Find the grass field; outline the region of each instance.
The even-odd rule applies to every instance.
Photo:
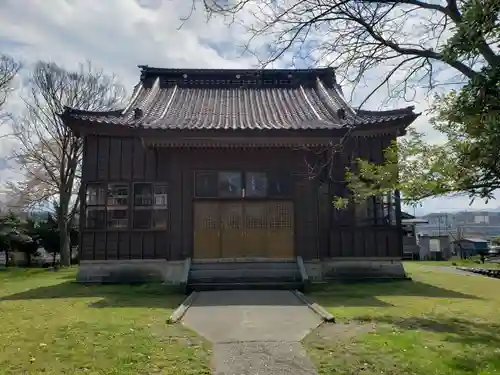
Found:
[[[337,318],[337,325],[325,325],[306,339],[305,343],[321,374],[368,375],[382,374],[399,375],[403,374],[426,375],[485,375],[500,374],[500,280],[476,275],[471,276],[439,271],[422,263],[408,263],[404,265],[414,281],[363,284],[331,285],[319,288],[310,295]]]
[[[455,257],[451,259],[446,261],[424,261],[414,262],[416,263],[424,265],[448,266],[458,266],[478,268],[483,268],[500,269],[500,263],[490,263],[486,262],[483,264],[479,263],[479,257],[474,257],[470,259],[462,259]]]
[[[167,324],[167,318],[184,297],[167,288],[159,285],[127,286],[86,286],[73,283],[75,269],[57,271],[12,269],[0,272],[0,374],[155,374],[210,374],[210,346],[180,326]],[[444,272],[421,262],[405,264],[413,281],[318,286],[310,295],[330,311],[337,319],[337,324],[323,325],[304,341],[321,374],[368,375],[382,374],[393,375],[487,375],[500,374],[500,280],[476,275],[468,276],[452,272]]]
[[[168,317],[184,297],[161,285],[137,286],[86,286],[73,283],[76,269],[57,271],[12,269],[7,271],[0,271],[0,374],[117,374],[156,374],[210,374],[209,361],[210,351],[208,346],[193,334],[176,325],[166,324]]]

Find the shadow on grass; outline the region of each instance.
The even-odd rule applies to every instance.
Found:
[[[99,297],[103,299],[88,305],[96,308],[117,307],[137,307],[160,308],[176,308],[185,296],[180,293],[179,288],[157,284],[119,285],[88,285],[67,281],[56,285],[34,288],[24,292],[14,294],[0,298],[0,302],[5,301],[38,300],[65,298],[90,298]]]
[[[449,340],[472,345],[478,343],[487,344],[495,344],[500,347],[500,335],[498,335],[500,328],[500,324],[484,323],[477,322],[456,318],[434,318],[418,317],[398,318],[390,316],[381,316],[377,317],[361,316],[356,319],[360,321],[366,321],[389,324],[405,330],[412,330],[416,329],[440,333],[449,333],[455,336]]]
[[[406,280],[399,280],[399,281],[371,283],[350,283],[346,284],[338,283],[333,283],[318,285],[313,285],[309,293],[312,298],[316,299],[319,303],[329,307],[337,307],[341,306],[352,307],[388,307],[393,305],[376,298],[379,296],[411,296],[433,298],[481,299],[480,297],[459,292],[416,281]]]
[[[386,296],[414,296],[442,298],[480,299],[482,299],[477,296],[454,291],[449,289],[438,287],[430,284],[409,280],[402,280],[398,281],[373,283],[350,283],[348,284],[334,283],[313,285],[311,291],[313,293],[323,294],[330,293],[337,296],[344,295],[348,297],[364,297],[381,295]]]

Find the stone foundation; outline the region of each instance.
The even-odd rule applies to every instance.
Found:
[[[77,278],[77,282],[92,283],[133,283],[156,282],[162,282],[170,284],[180,284],[183,273],[184,261],[169,261],[162,259],[142,260],[118,260],[96,261],[81,261]]]
[[[309,276],[313,281],[328,280],[355,280],[378,279],[401,279],[408,278],[402,264],[401,259],[395,258],[387,258],[383,259],[379,258],[364,258],[360,259],[352,258],[331,258],[329,259],[305,261],[305,267]]]
[[[128,283],[161,282],[172,284],[181,284],[184,271],[184,261],[169,261],[162,259],[150,260],[118,260],[96,261],[81,261],[77,278],[77,282],[94,283]],[[304,266],[311,281],[336,280],[396,279],[402,279],[407,277],[400,259],[363,258],[359,259],[351,258],[332,258],[328,259],[304,261]]]

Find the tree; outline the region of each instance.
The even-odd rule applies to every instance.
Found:
[[[37,255],[39,246],[39,238],[37,224],[33,219],[29,218],[24,221],[20,223],[19,235],[14,241],[14,248],[20,252],[24,253],[26,260],[26,264],[29,268],[31,265],[33,256]]]
[[[497,236],[491,239],[491,241],[492,245],[499,246],[500,246],[500,236]]]
[[[0,120],[2,120],[3,115],[2,108],[6,101],[8,96],[13,89],[12,87],[12,83],[19,70],[21,66],[20,63],[10,56],[2,54],[0,54]]]
[[[387,99],[399,99],[412,100],[417,89],[423,88],[431,92],[439,86],[455,83],[462,85],[459,89],[436,97],[432,108],[434,128],[447,136],[443,144],[430,144],[424,141],[423,135],[413,131],[407,139],[387,150],[387,164],[377,165],[360,160],[357,165],[348,171],[345,181],[356,199],[362,200],[370,196],[400,189],[407,203],[414,203],[426,197],[454,193],[466,193],[473,197],[489,198],[500,185],[500,164],[497,159],[500,145],[500,88],[499,83],[500,1],[496,0],[404,0],[398,1],[376,0],[293,0],[284,2],[271,0],[237,0],[231,1],[201,0],[209,15],[225,15],[245,26],[250,35],[246,48],[259,57],[264,66],[280,59],[292,64],[300,60],[302,64],[335,66],[338,76],[356,89],[366,76],[375,72],[379,76],[377,84],[361,101],[361,107],[382,88],[387,88]],[[335,152],[343,151],[341,145],[334,145]],[[453,72],[452,79],[439,78]],[[323,165],[324,169],[330,170],[331,165]],[[345,201],[339,200],[338,205],[345,205]]]
[[[53,63],[40,61],[35,65],[27,82],[29,89],[23,98],[27,108],[24,115],[14,120],[14,133],[21,146],[15,155],[25,178],[23,181],[7,184],[13,198],[10,204],[22,207],[32,207],[57,197],[58,207],[57,215],[60,244],[61,264],[65,266],[70,264],[70,229],[79,206],[79,185],[82,150],[82,139],[76,137],[60,118],[65,106],[94,111],[103,111],[115,109],[121,104],[124,97],[123,87],[116,82],[116,78],[94,69],[90,63],[80,65],[77,70],[67,70]]]
[[[19,239],[21,222],[18,216],[11,211],[9,211],[6,215],[0,218],[0,250],[5,252],[5,267],[9,267],[9,255],[15,248],[16,241]]]
[[[39,238],[40,243],[47,252],[52,254],[53,258],[52,262],[52,266],[55,267],[56,263],[56,256],[60,251],[60,242],[58,221],[54,214],[49,213],[47,216],[47,219],[39,223],[37,230]]]

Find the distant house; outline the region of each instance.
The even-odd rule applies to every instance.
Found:
[[[476,238],[468,237],[466,238],[462,238],[453,242],[455,249],[457,253],[461,258],[465,258],[476,255],[480,255],[482,253],[486,254],[489,250],[489,244],[488,240],[481,238]]]
[[[418,218],[405,212],[401,212],[401,220],[403,232],[403,258],[406,259],[416,260],[420,259],[420,247],[417,240],[416,231],[416,225],[421,224],[427,224],[429,220]]]
[[[446,260],[452,257],[452,249],[451,242],[449,234],[424,234],[418,236],[419,251],[419,260]]]

